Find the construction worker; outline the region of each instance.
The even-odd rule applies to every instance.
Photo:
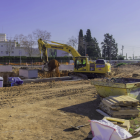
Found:
[[[86,60],[84,58],[83,63],[84,64],[86,64]]]

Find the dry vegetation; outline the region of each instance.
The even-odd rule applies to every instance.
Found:
[[[121,66],[117,68],[112,68],[111,76],[109,77],[116,77],[121,78],[122,77],[127,78],[131,78],[136,76],[133,75],[137,74],[136,78],[140,78],[140,67],[139,66],[131,65],[124,65],[126,66]]]

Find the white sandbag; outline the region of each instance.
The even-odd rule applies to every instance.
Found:
[[[101,120],[98,121],[96,120],[91,120],[90,122],[92,134],[93,134],[93,139],[91,140],[121,140],[132,137],[132,136],[129,132],[122,128],[117,125],[115,125],[111,122],[105,119]]]

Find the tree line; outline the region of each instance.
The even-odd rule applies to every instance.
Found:
[[[38,56],[40,56],[39,51],[38,49],[35,49],[35,47],[37,44],[38,39],[41,38],[44,40],[49,40],[51,36],[51,33],[46,31],[47,30],[43,30],[37,29],[35,30],[31,33],[27,35],[19,34],[20,35],[15,35],[14,40],[16,40],[16,45],[17,47],[21,47],[25,50],[29,57],[32,57],[33,54],[38,54]]]
[[[90,29],[87,29],[86,35],[83,35],[83,31],[81,28],[79,32],[78,50],[78,51],[82,56],[87,55],[92,59],[104,58],[105,59],[117,59],[118,53],[118,47],[116,42],[115,41],[115,40],[112,35],[109,35],[109,33],[107,33],[104,35],[104,39],[102,43],[101,41],[101,47],[100,49],[99,44],[96,38],[94,37],[92,37]],[[101,54],[102,52],[102,56]]]
[[[72,37],[68,39],[67,45],[69,45],[73,47],[83,56],[87,55],[92,59],[104,58],[105,59],[117,59],[118,53],[118,46],[113,37],[113,35],[111,35],[108,33],[107,32],[104,36],[104,40],[101,43],[101,48],[99,47],[99,43],[95,37],[92,37],[90,29],[87,29],[86,34],[87,35],[83,35],[83,31],[84,30],[80,29],[78,38],[75,38],[73,35]],[[17,47],[21,47],[24,48],[30,58],[31,56],[38,51],[38,56],[40,56],[39,51],[36,49],[34,49],[34,46],[37,45],[37,41],[40,37],[41,38],[44,40],[50,40],[51,36],[51,33],[44,30],[37,29],[32,32],[33,33],[26,35],[28,36],[22,35],[24,34],[15,35],[14,40],[16,40],[16,43]],[[78,45],[78,49],[77,47]],[[9,50],[10,52],[10,49]],[[122,57],[121,58],[122,60]]]

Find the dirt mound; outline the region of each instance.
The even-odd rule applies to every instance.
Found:
[[[50,72],[45,72],[40,70],[38,73],[38,77],[43,78],[55,77],[59,77],[68,76],[68,71],[61,71],[58,73],[54,71]],[[59,74],[59,75],[58,76],[58,74]]]
[[[137,77],[138,78],[140,78],[139,74],[140,76],[140,70],[139,66],[131,65],[124,65],[126,66],[121,66],[117,68],[112,68],[112,72],[111,73],[110,78],[116,77],[121,78],[121,77],[126,78],[130,78],[135,77],[133,76],[134,74],[136,78]]]
[[[48,64],[49,70],[50,71],[52,71],[60,66],[59,62],[57,60],[53,59],[54,60],[50,60]]]
[[[15,68],[12,70],[15,75],[18,76],[19,76],[19,68]]]

